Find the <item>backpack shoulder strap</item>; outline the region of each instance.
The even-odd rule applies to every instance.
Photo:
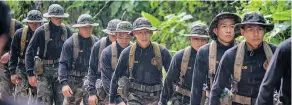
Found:
[[[68,35],[67,34],[67,30],[66,26],[62,23],[61,25],[63,32],[62,36],[61,37],[64,42],[66,40]]]
[[[98,58],[99,56],[98,60],[99,58],[98,67],[99,72],[101,68],[101,57],[100,57],[103,49],[106,47],[106,37],[103,37],[100,41],[99,51]]]
[[[213,40],[210,44],[209,49],[209,72],[213,74],[215,74],[216,67],[216,63],[217,49],[217,43],[214,41]]]
[[[15,19],[11,19],[10,25],[10,29],[9,34],[12,39],[14,37],[15,29],[16,20]]]
[[[190,46],[186,48],[185,47],[184,51],[181,63],[181,67],[180,78],[179,76],[180,80],[179,84],[182,85],[184,84],[182,84],[183,82],[183,77],[185,74],[187,70],[189,61],[191,55],[191,51],[192,47]]]
[[[79,44],[78,34],[76,33],[74,33],[73,36],[73,46],[74,44],[73,51],[73,55],[74,61],[78,58],[79,52],[80,51]]]
[[[156,42],[151,42],[152,46],[153,46],[156,60],[157,64],[158,70],[162,70],[162,59],[161,52],[159,46],[160,45]]]
[[[117,53],[117,49],[116,44],[118,43],[114,42],[113,42],[111,46],[112,56],[111,63],[113,71],[114,70],[115,70],[118,60],[118,58],[116,57],[118,57]]]
[[[21,42],[20,51],[20,55],[23,56],[24,48],[25,48],[26,40],[27,36],[28,26],[24,26],[22,31]]]
[[[43,54],[43,58],[47,57],[46,56],[47,50],[47,45],[50,40],[50,36],[49,23],[45,23],[44,25],[45,37],[45,46]]]
[[[267,59],[268,61],[269,63],[273,55],[273,53],[270,46],[269,46],[267,42],[264,41],[263,44],[264,51]]]
[[[129,59],[129,67],[130,79],[133,79],[133,75],[132,71],[134,66],[135,54],[136,49],[137,45],[136,43],[133,43],[130,48]]]
[[[210,82],[210,89],[212,87],[213,79],[213,77],[214,79],[213,74],[215,74],[216,66],[216,60],[217,56],[216,58],[217,54],[217,43],[214,41],[213,40],[210,44],[209,49],[209,68]]]
[[[244,48],[245,50],[245,41],[243,42],[241,42],[238,46],[235,59],[234,70],[234,80],[237,82],[239,82],[241,78],[241,74],[242,66],[244,58],[245,53]]]

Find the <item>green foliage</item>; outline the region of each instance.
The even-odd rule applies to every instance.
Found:
[[[244,1],[240,1],[241,3],[241,7],[237,7],[237,13],[241,15],[242,15],[247,12],[254,11],[258,11],[263,14],[265,18],[269,23],[273,23],[275,26],[274,30],[272,32],[265,34],[267,35],[263,38],[267,41],[273,43],[277,45],[283,41],[284,40],[290,37],[291,33],[291,1],[266,1],[264,0],[260,1],[254,0],[256,1],[250,1],[248,2]]]
[[[87,13],[93,16],[96,22],[100,24],[99,26],[94,28],[94,34],[101,37],[106,35],[100,30],[106,28],[108,21],[115,18],[132,22],[137,18],[143,16],[150,20],[154,27],[157,27],[160,31],[154,33],[152,39],[164,45],[174,53],[179,50],[184,48],[189,45],[189,40],[183,34],[189,33],[188,29],[192,24],[200,22],[206,24],[210,24],[211,20],[220,12],[230,12],[239,14],[241,17],[245,12],[256,11],[261,12],[265,17],[269,23],[274,23],[276,28],[265,36],[265,40],[272,43],[277,44],[290,37],[291,31],[291,1],[271,1],[261,0],[263,1],[255,0],[247,1],[243,0],[227,1],[195,1],[191,0],[183,1],[175,1],[152,0],[148,1],[6,1],[11,7],[14,12],[14,17],[18,20],[23,20],[26,16],[27,12],[32,9],[39,9],[43,14],[48,9],[49,5],[56,3],[61,4],[70,15],[69,19],[64,19],[64,22],[70,26],[75,23],[80,14]],[[243,40],[243,38],[239,36],[238,40]],[[77,28],[72,30],[77,31]]]

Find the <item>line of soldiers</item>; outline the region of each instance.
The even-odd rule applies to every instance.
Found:
[[[99,39],[93,35],[92,31],[94,26],[99,26],[88,13],[80,15],[76,23],[71,27],[78,28],[78,33],[72,33],[69,27],[62,23],[63,18],[68,18],[69,14],[65,13],[63,7],[58,4],[53,4],[48,7],[48,12],[42,15],[40,11],[36,10],[29,11],[27,18],[22,21],[28,23],[21,28],[17,28],[22,26],[20,23],[12,19],[12,23],[10,33],[13,33],[13,38],[3,35],[0,36],[0,48],[6,48],[5,50],[0,50],[1,57],[0,62],[0,77],[1,83],[0,93],[2,99],[12,94],[16,101],[24,100],[29,97],[29,105],[33,104],[48,105],[79,105],[82,101],[84,105],[158,105],[221,105],[266,105],[280,103],[287,105],[291,105],[291,89],[290,85],[291,81],[291,38],[282,43],[278,49],[272,44],[268,43],[263,40],[265,33],[272,31],[275,26],[266,22],[262,14],[258,12],[250,12],[245,14],[242,20],[238,15],[226,12],[218,14],[211,22],[210,26],[201,23],[190,26],[190,33],[185,35],[190,41],[190,45],[184,49],[180,50],[172,57],[169,52],[168,49],[151,40],[154,31],[158,31],[147,19],[142,17],[138,18],[132,23],[115,19],[108,22],[107,28],[103,30],[108,36]],[[275,91],[281,91],[280,98],[275,101],[273,96]],[[239,35],[243,36],[245,40],[241,42],[234,41]],[[168,73],[163,81],[162,70]],[[11,48],[7,47],[10,43],[8,39],[12,39]],[[131,43],[131,38],[135,38],[136,42]],[[280,81],[283,76],[283,81],[280,88]],[[42,24],[48,20],[42,17],[49,18],[49,22]],[[211,43],[207,44],[210,37],[212,39]],[[7,71],[7,62],[9,68]]]

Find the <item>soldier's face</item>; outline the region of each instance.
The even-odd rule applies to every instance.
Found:
[[[130,41],[130,34],[127,32],[118,32],[116,33],[117,37],[117,41],[119,45],[123,48],[125,48],[129,45]]]
[[[208,38],[204,38],[196,36],[190,36],[189,38],[191,42],[191,45],[197,52],[199,48],[204,45],[208,43]]]
[[[50,20],[51,22],[58,26],[60,26],[62,22],[62,18],[56,17],[51,17]]]
[[[42,24],[39,22],[29,22],[28,24],[31,30],[34,31]]]
[[[264,27],[263,27],[259,25],[257,25],[247,24],[246,26],[245,24],[241,30],[241,35],[245,37],[243,38],[245,38],[247,43],[249,44],[253,47],[258,47],[263,41],[265,31]]]
[[[91,36],[92,34],[93,26],[89,25],[87,26],[81,27],[79,28],[79,32],[82,36],[86,38]]]
[[[229,19],[227,18],[225,19],[219,20],[217,27],[218,28],[214,28],[213,31],[217,36],[220,41],[226,43],[231,43],[233,41],[234,37],[234,23],[233,19]]]
[[[150,41],[151,37],[153,33],[151,30],[143,29],[141,30],[137,30],[133,31],[133,33],[136,38],[138,43],[141,44],[142,44],[142,46],[148,45]]]
[[[116,33],[108,33],[109,38],[111,42],[112,42],[116,41],[117,37],[116,39]]]

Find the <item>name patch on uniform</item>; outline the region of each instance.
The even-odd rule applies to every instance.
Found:
[[[138,61],[134,61],[134,63],[138,63]]]
[[[249,67],[246,66],[242,66],[242,69],[245,70]]]
[[[193,69],[190,67],[188,67],[188,69]]]

